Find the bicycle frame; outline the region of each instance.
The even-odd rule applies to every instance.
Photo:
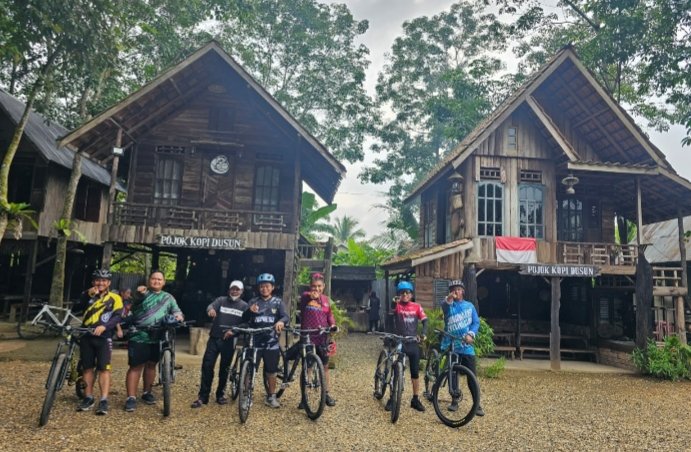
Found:
[[[329,332],[330,328],[308,329],[286,328],[286,332],[290,332],[295,335],[302,337],[299,346],[299,356],[293,360],[292,366],[286,359],[284,350],[281,351],[283,358],[284,367],[281,388],[287,387],[294,378],[299,363],[304,369],[305,365],[305,361],[308,354],[313,354],[318,356],[316,350],[316,345],[311,342],[311,333],[325,334]],[[304,338],[304,343],[302,340]]]
[[[48,326],[56,326],[63,327],[67,325],[69,321],[74,320],[80,323],[82,321],[72,313],[71,308],[64,308],[48,305],[50,304],[44,304],[42,308],[32,320],[30,324],[35,325],[42,321],[44,316],[49,318],[52,323]],[[54,311],[59,311],[64,312],[64,316],[61,321]]]

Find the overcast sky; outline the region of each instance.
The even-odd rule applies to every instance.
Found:
[[[421,16],[430,16],[447,9],[455,2],[448,0],[321,0],[327,3],[346,3],[356,19],[369,21],[369,28],[363,38],[363,43],[369,48],[371,64],[367,73],[367,89],[373,94],[377,75],[384,65],[385,55],[389,50],[395,38],[401,34],[403,22]],[[357,177],[363,166],[362,164],[346,165],[348,172],[335,198],[338,208],[335,213],[339,217],[345,214],[356,218],[369,238],[383,231],[386,227],[382,224],[386,219],[386,213],[374,206],[383,203],[387,186],[380,185],[362,184]],[[648,130],[652,141],[667,156],[668,160],[679,174],[687,179],[691,180],[691,146],[682,148],[680,143],[685,134],[684,127],[678,126],[663,134]],[[366,162],[373,159],[374,155],[366,150]],[[645,122],[638,120],[639,125],[645,129]]]

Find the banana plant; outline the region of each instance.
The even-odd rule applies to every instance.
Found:
[[[24,221],[28,221],[35,229],[38,229],[38,225],[33,217],[35,211],[30,208],[30,204],[22,202],[16,203],[9,202],[5,207],[0,204],[0,211],[5,211],[8,217],[8,229],[16,240],[21,239],[23,232]]]

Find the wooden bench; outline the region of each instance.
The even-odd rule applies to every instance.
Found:
[[[550,347],[530,346],[521,346],[519,349],[519,359],[522,360],[525,351],[536,352],[543,352],[550,353]],[[560,351],[561,354],[585,354],[590,355],[594,357],[596,356],[596,350],[592,349],[581,349],[561,348]]]
[[[494,351],[495,354],[506,353],[509,355],[510,359],[514,359],[515,357],[516,347],[514,346],[496,346],[495,344]]]

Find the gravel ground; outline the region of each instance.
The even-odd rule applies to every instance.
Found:
[[[160,403],[154,406],[140,405],[135,413],[123,412],[126,351],[116,349],[114,359],[114,382],[110,413],[105,417],[75,412],[76,400],[72,387],[65,386],[58,395],[48,426],[37,428],[38,416],[45,392],[43,386],[49,367],[49,362],[30,360],[51,358],[54,345],[48,341],[34,342],[28,347],[0,353],[0,450],[83,450],[97,448],[105,450],[239,450],[248,448],[270,450],[305,450],[317,447],[322,450],[478,450],[604,450],[691,450],[691,382],[672,383],[650,380],[635,375],[556,373],[541,371],[507,371],[498,379],[480,379],[486,415],[459,429],[450,429],[439,422],[430,403],[425,413],[418,413],[407,406],[412,390],[407,383],[400,420],[393,426],[381,403],[372,397],[372,375],[380,343],[374,336],[353,334],[339,343],[339,362],[332,374],[333,394],[338,401],[336,408],[328,408],[317,422],[310,421],[298,408],[299,387],[287,388],[280,410],[273,410],[256,401],[245,426],[239,423],[236,403],[220,406],[213,403],[195,411],[188,406],[196,397],[199,375],[200,357],[178,352],[178,363],[184,365],[174,386],[173,414],[166,419],[161,416],[160,390],[155,391]]]

